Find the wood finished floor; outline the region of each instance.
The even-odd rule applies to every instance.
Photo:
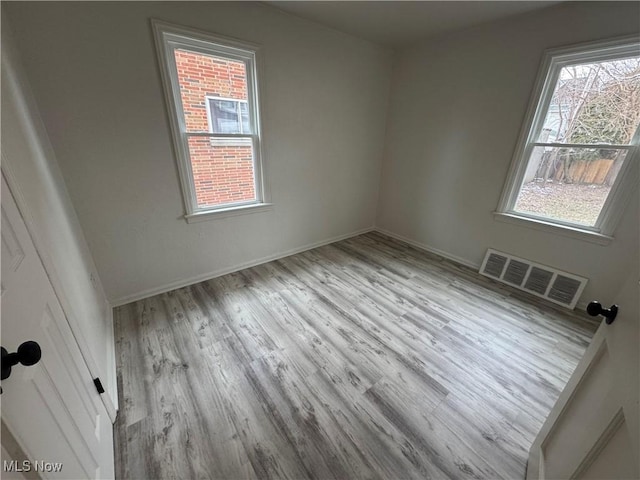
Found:
[[[527,302],[470,270],[374,232],[120,307],[115,310],[120,411],[115,427],[117,476],[121,479],[210,479],[281,478],[296,479],[523,478],[530,444],[591,339],[596,326],[579,316]]]

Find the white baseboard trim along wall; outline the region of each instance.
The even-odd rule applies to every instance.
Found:
[[[392,232],[382,228],[376,227],[375,231],[396,239],[406,243],[417,248],[437,255],[473,269],[478,270],[480,266],[480,263],[476,263],[441,250]]]
[[[292,249],[256,259],[231,267],[227,267],[186,279],[174,282],[155,288],[146,290],[111,301],[113,308],[156,295],[221,276],[266,263],[332,243],[373,231],[376,229],[372,226],[366,228],[342,235],[333,237]]]
[[[128,296],[119,298],[112,302],[112,307],[116,307],[197,283],[256,266],[329,244],[350,238],[370,232],[375,231],[408,244],[419,249],[432,253],[477,271],[479,270],[480,264],[449,253],[379,227],[372,227],[333,237],[292,249],[250,261],[236,266],[219,269],[200,275],[136,293]],[[585,311],[587,302],[581,300],[576,306],[577,310]]]

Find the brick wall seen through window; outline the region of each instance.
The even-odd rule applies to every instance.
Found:
[[[253,161],[253,147],[249,138],[216,138],[189,136],[188,145],[197,203],[198,207],[204,207],[250,201],[256,198]],[[186,125],[186,131],[190,133],[198,132],[217,133],[216,129],[212,130],[211,99],[231,100],[247,102],[247,81],[245,63],[180,49],[175,49],[175,58]],[[234,131],[229,129],[225,133]]]

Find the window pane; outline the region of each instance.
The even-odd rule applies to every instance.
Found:
[[[548,142],[590,144],[595,143],[628,144],[638,127],[640,120],[640,109],[637,104],[640,93],[640,56],[626,59],[568,66],[561,69],[549,108],[541,131],[538,137],[538,142]]]
[[[212,132],[215,133],[242,133],[240,123],[238,108],[238,102],[226,100],[210,99],[210,109]]]
[[[246,102],[240,102],[239,107],[240,107],[242,126],[242,132],[245,133],[251,133],[251,130],[249,122],[248,106]]]
[[[598,216],[624,161],[628,150],[608,149],[535,147],[529,160],[522,185],[514,209],[515,211],[587,226],[594,226]]]
[[[236,107],[236,119],[237,117],[237,104],[233,100],[247,100],[247,84],[246,67],[243,62],[228,59],[212,55],[208,55],[183,49],[176,49],[174,52],[181,98],[187,132],[209,132],[209,117],[207,97],[215,97],[231,101]],[[232,133],[229,128],[237,128],[233,133],[239,133],[237,123],[233,126],[230,118],[226,117],[218,122],[211,121],[213,127],[221,125],[222,131],[217,133]],[[247,131],[243,133],[251,133]]]
[[[188,142],[198,209],[199,208],[256,200],[253,161],[253,147],[250,139],[238,138],[231,139],[202,137],[189,137]]]

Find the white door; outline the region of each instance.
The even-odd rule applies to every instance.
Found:
[[[57,298],[5,179],[2,175],[1,228],[2,252],[1,303],[1,344],[10,352],[14,352],[21,343],[28,340],[35,340],[41,346],[42,358],[38,364],[28,367],[19,364],[13,367],[10,377],[2,381],[1,410],[2,419],[24,451],[33,469],[44,466],[35,462],[51,462],[44,467],[49,470],[55,469],[53,463],[62,463],[61,471],[39,471],[40,477],[66,479],[113,478],[114,472],[112,425]]]
[[[637,275],[632,275],[628,280],[616,299],[612,299],[619,307],[618,315],[611,325],[602,322],[584,356],[543,426],[530,451],[527,473],[527,479],[638,479],[640,475],[639,459],[640,455],[639,380],[640,315],[639,306],[639,287]]]

